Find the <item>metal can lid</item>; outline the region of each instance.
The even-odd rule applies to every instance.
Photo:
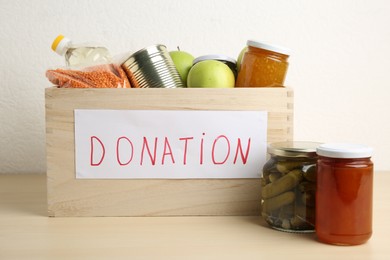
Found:
[[[141,49],[137,51],[130,55],[130,56],[127,60],[127,61],[136,59],[138,63],[138,61],[144,59],[150,59],[150,56],[154,54],[159,54],[163,49],[164,51],[166,50],[166,46],[162,44],[155,44]],[[125,60],[124,64],[126,62]]]
[[[248,46],[250,46],[263,49],[270,51],[276,52],[282,54],[290,56],[291,50],[285,47],[271,44],[263,42],[261,42],[253,40],[248,40],[247,43]]]
[[[365,145],[360,144],[342,143],[324,143],[326,144],[321,144],[317,149],[317,154],[321,156],[333,158],[342,158],[346,159],[359,158],[368,158],[372,156],[373,149],[372,148]]]
[[[282,142],[272,143],[268,145],[268,149],[267,150],[269,154],[278,156],[293,157],[306,157],[313,158],[317,157],[316,149],[321,143],[317,142],[295,141],[285,141],[287,142]]]
[[[193,64],[195,64],[201,61],[208,60],[216,60],[224,62],[229,62],[235,64],[236,64],[236,60],[228,56],[224,55],[214,54],[210,54],[212,55],[206,55],[200,56],[194,59]]]

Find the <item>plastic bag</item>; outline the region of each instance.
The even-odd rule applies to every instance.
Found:
[[[126,74],[119,65],[112,64],[104,64],[93,66],[77,69],[64,69],[46,70],[46,76],[50,82],[62,88],[132,88]]]

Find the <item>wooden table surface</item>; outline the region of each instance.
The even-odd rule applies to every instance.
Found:
[[[0,259],[143,259],[289,259],[317,259],[335,260],[340,259],[390,259],[390,183],[390,172],[375,172],[374,194],[374,234],[367,244],[356,246],[335,246],[318,243],[315,234],[296,234],[281,232],[268,228],[262,219],[256,216],[240,217],[79,217],[47,217],[46,192],[46,175],[0,175]]]

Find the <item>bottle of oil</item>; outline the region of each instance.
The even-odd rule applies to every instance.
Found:
[[[60,55],[65,57],[65,62],[68,67],[80,67],[111,62],[111,56],[107,48],[101,46],[90,44],[73,44],[71,40],[63,35],[59,35],[53,42],[51,47],[53,51],[54,51]]]

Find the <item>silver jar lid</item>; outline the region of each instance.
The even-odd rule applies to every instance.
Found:
[[[285,141],[287,142],[282,142],[272,143],[268,145],[268,149],[267,150],[269,154],[278,156],[293,157],[304,157],[313,158],[317,157],[316,149],[321,143],[317,142],[295,141]]]
[[[225,55],[213,54],[212,55],[208,55],[200,56],[194,59],[193,63],[194,65],[199,62],[201,61],[208,60],[217,60],[223,62],[229,62],[235,64],[236,64],[236,60],[230,57]]]

